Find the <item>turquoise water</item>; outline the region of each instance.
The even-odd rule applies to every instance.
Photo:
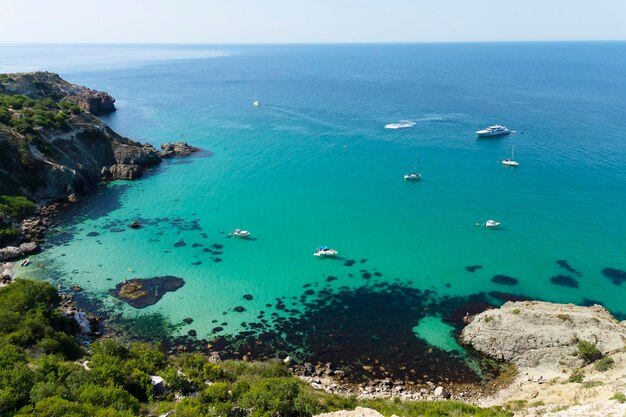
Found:
[[[191,317],[198,336],[208,338],[228,311],[224,334],[238,332],[242,321],[250,322],[279,297],[300,297],[307,283],[325,285],[328,275],[339,278],[328,283],[330,289],[399,281],[411,287],[435,290],[438,296],[460,296],[495,291],[559,302],[599,301],[615,313],[623,315],[626,286],[616,285],[600,272],[606,267],[626,269],[626,43],[413,44],[409,45],[100,47],[93,49],[71,46],[9,48],[0,47],[6,69],[48,68],[71,81],[107,91],[118,99],[118,111],[103,119],[123,135],[155,144],[181,139],[212,152],[213,156],[166,162],[142,181],[114,183],[78,207],[77,219],[60,227],[74,234],[62,242],[52,234],[51,246],[35,260],[45,268],[22,273],[62,278],[64,284],[77,284],[132,317],[138,310],[117,304],[106,291],[127,278],[172,275],[185,279],[185,286],[142,312],[160,312],[175,322]],[[415,332],[446,351],[458,349],[438,311],[433,311]],[[506,137],[476,140],[474,131],[499,122],[517,132]],[[343,259],[317,259],[311,253],[321,244],[336,248]],[[406,184],[402,174],[412,169],[418,155],[423,181]],[[520,166],[513,170],[496,162],[509,156],[514,143]],[[228,239],[227,234],[236,228],[249,229],[257,240]],[[552,284],[551,276],[568,275],[579,282],[578,288]],[[411,119],[417,125],[405,130],[383,129],[384,124]],[[152,222],[140,230],[128,230],[125,225],[139,216]],[[497,273],[516,278],[519,284],[510,286],[491,282]],[[502,222],[501,229],[491,230],[474,226],[491,218]],[[564,259],[580,274],[570,273],[555,261]],[[380,274],[364,280],[361,270]],[[472,264],[483,266],[472,273],[464,269]],[[250,103],[257,96],[263,104],[257,109]],[[234,306],[245,306],[245,312],[232,313]],[[407,316],[407,327],[417,325]]]

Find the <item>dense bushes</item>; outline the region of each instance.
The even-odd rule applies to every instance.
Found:
[[[23,134],[36,132],[36,128],[53,128],[65,130],[69,128],[69,122],[72,114],[80,113],[81,110],[74,104],[64,100],[58,103],[51,99],[47,98],[35,100],[22,95],[0,95],[0,123],[8,124],[17,131]]]

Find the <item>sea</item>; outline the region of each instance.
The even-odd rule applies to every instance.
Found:
[[[467,352],[456,340],[462,316],[511,300],[537,300],[588,305],[600,303],[620,319],[626,318],[626,43],[622,42],[490,43],[314,45],[0,45],[0,72],[45,70],[59,73],[66,80],[110,93],[116,100],[117,111],[101,118],[121,135],[157,146],[162,142],[185,141],[204,150],[194,157],[168,160],[137,181],[107,183],[75,205],[48,235],[43,252],[31,258],[31,266],[15,269],[20,276],[47,280],[66,289],[75,285],[113,314],[131,321],[152,315],[169,322],[174,337],[195,329],[198,340],[276,333],[287,341],[276,350],[298,357],[363,363],[397,355],[394,345],[443,358],[467,361]],[[124,280],[166,276],[182,278],[185,285],[144,309],[136,309],[112,297],[109,291]],[[494,124],[506,125],[513,133],[493,138],[477,138],[476,131]],[[338,250],[337,258],[318,258],[312,254],[322,244]],[[514,146],[518,168],[503,166],[499,161],[510,157]],[[423,175],[421,181],[407,182],[402,177],[415,169]],[[235,228],[250,230],[251,240],[232,237]],[[404,129],[386,129],[384,125],[400,121],[412,126]],[[497,229],[480,226],[490,218],[501,223]],[[137,219],[143,227],[134,231],[126,226]]]

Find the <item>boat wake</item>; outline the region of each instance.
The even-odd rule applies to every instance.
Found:
[[[401,129],[410,128],[416,125],[416,122],[405,120],[401,121],[387,124],[384,127],[387,129]]]

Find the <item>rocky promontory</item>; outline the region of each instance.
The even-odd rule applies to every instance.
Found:
[[[47,208],[41,213],[41,206],[53,202],[75,202],[80,195],[91,191],[100,180],[133,180],[141,177],[145,169],[161,163],[163,158],[188,155],[199,150],[183,142],[162,144],[162,152],[149,144],[138,143],[117,133],[95,116],[113,111],[115,99],[106,93],[73,84],[50,72],[0,74],[0,198],[7,198],[9,202],[0,201],[0,246],[13,245],[0,252],[0,261],[14,258],[29,253],[49,222],[45,220]],[[32,202],[40,206],[39,210],[22,209]],[[25,242],[31,245],[22,249],[18,245]]]
[[[626,344],[626,323],[617,321],[604,307],[597,305],[590,307],[534,301],[508,302],[498,309],[491,309],[475,316],[471,322],[462,331],[460,340],[478,351],[494,359],[510,362],[523,367],[559,369],[564,367],[575,368],[583,365],[583,358],[573,355],[580,341],[591,343],[602,354],[609,354],[623,349]]]

